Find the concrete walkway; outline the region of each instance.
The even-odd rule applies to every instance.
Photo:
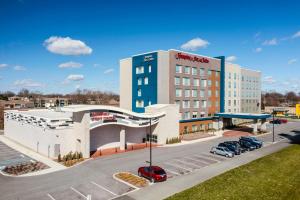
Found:
[[[64,166],[42,155],[20,144],[10,139],[3,135],[0,135],[0,141],[7,145],[8,146],[28,156],[49,166],[49,167],[50,168],[39,171],[26,174],[19,176],[32,176],[37,175],[44,174],[61,170],[68,168]]]
[[[172,179],[174,180],[155,184],[151,186],[142,189],[136,192],[128,194],[128,195],[117,198],[118,199],[131,199],[142,200],[163,199],[194,186],[207,180],[213,177],[221,174],[227,171],[250,162],[259,158],[270,154],[280,150],[285,147],[291,145],[285,140],[274,145],[270,145],[261,149],[256,151],[250,152],[248,156],[241,157],[230,159],[224,162],[211,165],[207,167],[201,168],[202,169],[189,174]]]

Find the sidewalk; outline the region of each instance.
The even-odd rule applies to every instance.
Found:
[[[68,168],[38,153],[8,138],[3,135],[0,135],[0,141],[12,148],[28,156],[49,166],[49,168],[47,169],[22,175],[19,176],[32,176],[37,175],[44,174],[61,170]]]

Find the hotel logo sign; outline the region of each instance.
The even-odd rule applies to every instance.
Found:
[[[208,63],[209,63],[209,60],[207,58],[189,55],[181,53],[177,53],[176,55],[175,53],[175,58],[178,59],[188,60],[193,62]]]
[[[148,56],[144,56],[144,62],[146,62],[154,60],[153,56],[151,55],[146,55]]]

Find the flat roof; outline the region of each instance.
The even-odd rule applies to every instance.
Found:
[[[9,113],[13,113],[18,114],[31,116],[48,119],[53,120],[69,120],[72,118],[72,114],[71,112],[57,111],[46,109],[30,109],[28,110],[8,110],[4,112]]]
[[[271,116],[270,114],[266,114],[250,113],[216,113],[215,116],[226,118],[231,118],[248,119],[263,119],[270,118]]]

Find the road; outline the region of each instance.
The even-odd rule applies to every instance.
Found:
[[[149,157],[149,150],[145,149],[90,160],[77,166],[72,167],[68,169],[43,175],[28,177],[14,177],[0,176],[0,199],[10,200],[8,199],[32,200],[36,199],[43,200],[50,200],[87,199],[87,195],[91,195],[93,199],[131,198],[142,199],[140,195],[142,191],[152,187],[158,187],[163,188],[163,184],[142,189],[136,192],[130,187],[113,179],[112,175],[117,172],[122,171],[127,171],[135,173],[138,167],[145,164]],[[292,122],[290,123],[276,126],[275,140],[280,142],[271,145],[272,135],[270,134],[260,137],[265,141],[266,147],[253,152],[244,154],[231,160],[226,158],[209,154],[210,148],[218,143],[230,139],[224,137],[212,140],[187,145],[172,147],[162,147],[153,149],[153,163],[165,167],[170,178],[166,183],[174,183],[178,180],[184,180],[185,178],[216,166],[221,166],[226,169],[236,165],[241,160],[249,161],[256,156],[262,156],[273,151],[268,152],[268,146],[275,146],[287,140],[285,138],[294,134],[293,130],[297,130],[300,132],[300,122]],[[131,191],[133,192],[128,195],[123,195]],[[245,163],[241,161],[240,165]]]

